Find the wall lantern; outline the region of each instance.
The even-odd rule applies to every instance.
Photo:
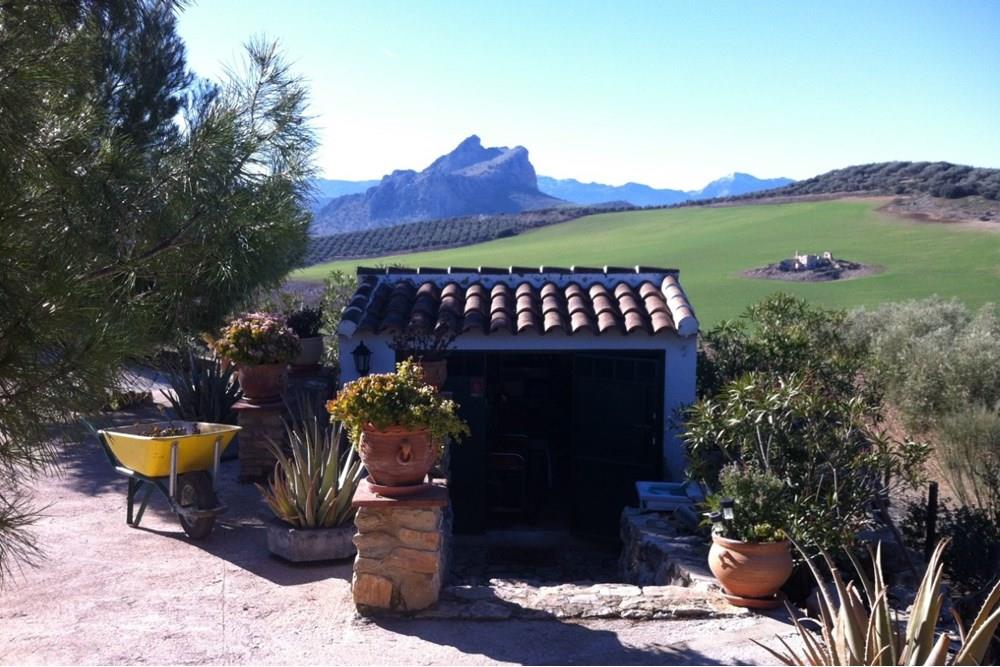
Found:
[[[366,376],[370,371],[370,365],[372,353],[362,340],[355,349],[351,352],[354,362],[354,364],[359,376]]]

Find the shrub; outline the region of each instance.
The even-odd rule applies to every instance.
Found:
[[[701,396],[714,396],[726,385],[753,371],[781,375],[796,373],[808,379],[814,388],[828,394],[847,396],[857,394],[856,377],[866,364],[863,346],[847,337],[844,330],[845,313],[813,307],[803,300],[786,294],[778,293],[750,306],[739,319],[724,322],[702,337],[698,363],[698,382]],[[863,395],[871,403],[878,403],[879,397],[875,385],[866,385]]]
[[[984,510],[1000,522],[1000,412],[979,406],[971,406],[940,418],[937,427],[940,443],[937,449],[937,460],[958,500],[964,505]]]
[[[270,313],[257,312],[244,315],[231,320],[215,344],[217,352],[222,356],[236,363],[251,364],[263,364],[286,363],[296,356],[300,350],[297,336],[286,326],[284,318]]]
[[[286,317],[286,324],[300,339],[305,338],[312,338],[320,335],[324,319],[324,315],[322,309],[318,307],[302,306],[289,313]]]
[[[455,438],[469,433],[468,425],[456,415],[457,406],[453,401],[441,397],[434,389],[423,382],[421,368],[415,363],[409,360],[398,363],[396,373],[374,374],[363,377],[347,384],[334,399],[326,405],[332,418],[342,420],[349,428],[354,444],[359,444],[362,429],[369,425],[382,429],[397,426],[415,429],[428,428],[434,441],[441,442],[447,437]]]
[[[938,509],[936,531],[939,536],[947,541],[945,571],[950,583],[962,595],[975,594],[990,585],[1000,573],[1000,523],[995,515],[978,508],[966,507],[950,508],[943,504]],[[913,548],[922,548],[925,540],[927,515],[926,506],[923,502],[909,503],[900,528],[907,542]]]
[[[395,336],[390,344],[391,348],[405,358],[421,361],[438,361],[444,358],[456,338],[457,334],[446,328],[435,328],[432,332],[425,333],[409,329],[404,330]]]
[[[869,348],[876,362],[872,369],[886,387],[887,397],[900,408],[908,423],[915,427],[927,428],[943,415],[973,405],[995,408],[1000,402],[1000,315],[994,305],[986,305],[974,315],[959,301],[933,297],[925,300],[886,304],[873,310],[863,310],[852,313],[847,323],[850,340]]]
[[[871,506],[889,493],[885,479],[908,484],[916,484],[929,451],[926,445],[910,441],[892,442],[872,424],[876,416],[862,397],[827,396],[814,382],[794,374],[778,378],[762,372],[753,372],[729,384],[716,397],[703,399],[687,410],[684,438],[690,458],[690,474],[715,486],[721,483],[720,473],[724,465],[734,463],[766,472],[781,480],[785,489],[778,507],[781,519],[778,525],[798,540],[826,548],[851,543],[856,532],[872,523]]]
[[[339,367],[339,338],[336,334],[341,320],[343,310],[349,303],[357,288],[356,275],[334,269],[324,281],[324,289],[321,303],[321,307],[324,314],[323,331],[327,336],[327,344],[325,350],[327,364]]]
[[[733,519],[721,522],[722,537],[748,542],[771,542],[784,540],[786,536],[782,528],[784,518],[781,505],[784,499],[784,486],[781,480],[770,474],[754,467],[731,464],[724,467],[719,473],[719,492],[709,497],[707,503],[709,510],[716,512],[721,511],[723,501],[727,499],[734,501]]]

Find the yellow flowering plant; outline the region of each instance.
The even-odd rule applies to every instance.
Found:
[[[410,429],[428,429],[433,440],[440,443],[449,437],[453,439],[469,434],[469,427],[457,414],[457,405],[454,401],[444,398],[432,387],[424,383],[421,368],[410,359],[398,364],[396,372],[369,375],[349,383],[326,406],[332,420],[342,421],[348,428],[355,446],[359,442],[362,430],[367,426],[382,430],[392,427],[402,427]]]
[[[300,345],[298,337],[286,324],[284,318],[270,313],[258,312],[241,315],[231,320],[215,343],[215,349],[219,355],[239,364],[256,365],[282,363],[287,363],[298,354]]]

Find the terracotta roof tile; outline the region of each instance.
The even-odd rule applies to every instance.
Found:
[[[464,317],[465,289],[451,281],[441,291],[441,298],[438,310],[437,322],[434,330],[442,330],[454,333],[462,331],[462,321]]]
[[[511,303],[511,296],[509,287],[503,283],[497,283],[491,290],[490,321],[490,332],[511,331],[513,310]]]
[[[511,266],[506,268],[450,269],[423,268],[359,269],[359,287],[343,314],[340,332],[350,336],[355,330],[394,333],[410,328],[424,332],[445,330],[449,332],[536,334],[560,333],[601,335],[612,331],[649,336],[673,331],[686,336],[697,332],[698,323],[674,271],[649,267],[560,268]]]

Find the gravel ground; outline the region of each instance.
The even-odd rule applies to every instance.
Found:
[[[774,662],[748,640],[753,638],[775,645],[774,634],[789,635],[789,626],[776,616],[700,621],[445,621],[400,619],[369,621],[356,617],[349,593],[351,562],[304,566],[291,566],[268,555],[263,527],[266,511],[254,487],[236,483],[237,461],[224,463],[219,496],[231,509],[207,541],[189,542],[162,501],[152,503],[139,530],[124,525],[125,480],[113,473],[95,442],[90,441],[65,448],[60,474],[38,482],[37,501],[51,504],[35,531],[48,557],[38,568],[23,570],[0,591],[0,664],[291,664],[295,663],[366,664],[748,664]]]

